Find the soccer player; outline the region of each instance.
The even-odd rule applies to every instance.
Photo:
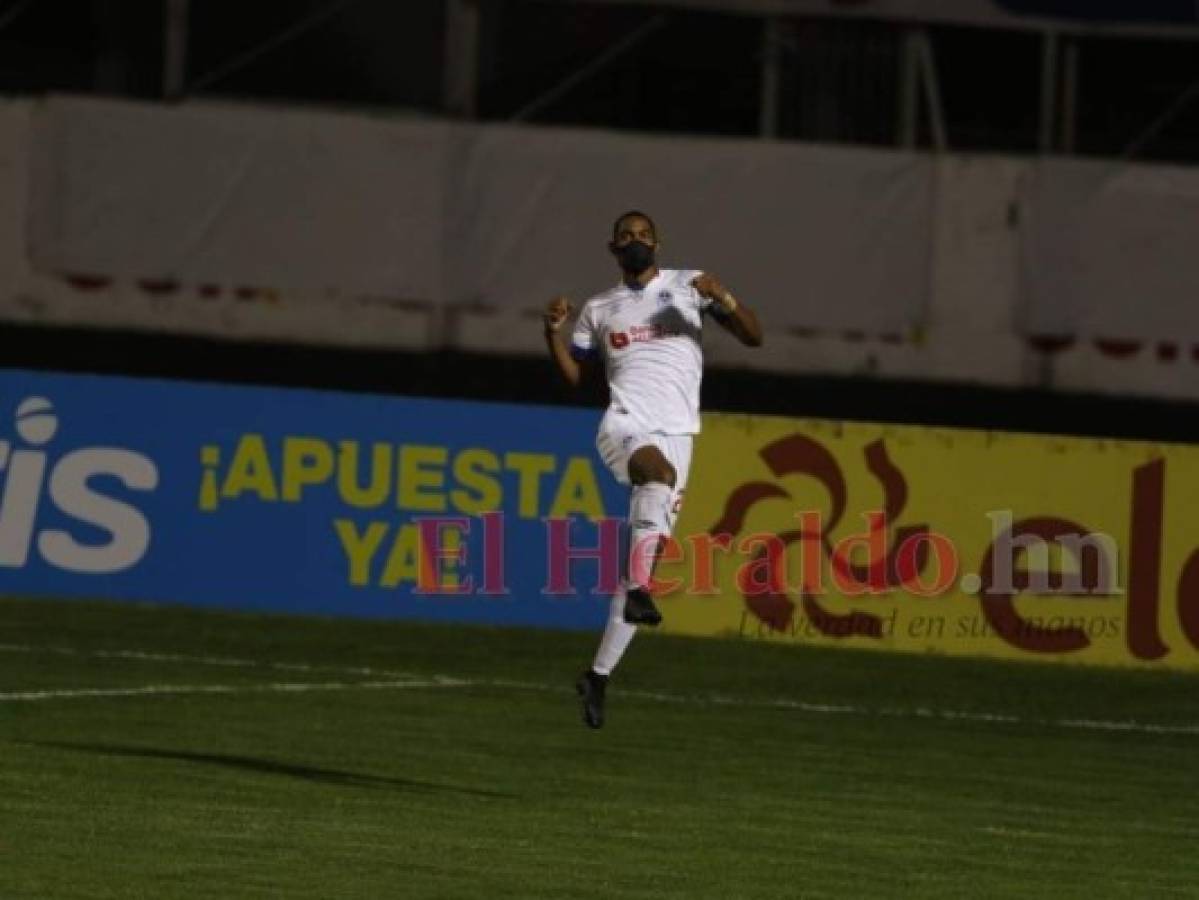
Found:
[[[619,483],[631,486],[628,566],[620,589],[612,599],[608,619],[593,665],[576,681],[586,724],[593,728],[602,727],[607,679],[628,647],[638,625],[657,626],[662,620],[648,587],[661,540],[672,533],[688,477],[694,435],[700,431],[699,398],[703,361],[701,336],[705,314],[712,318],[747,346],[760,347],[763,333],[755,314],[710,273],[693,270],[658,269],[655,259],[660,246],[655,223],[641,211],[631,211],[617,218],[608,248],[622,271],[621,283],[586,302],[577,320],[569,348],[561,335],[573,308],[565,296],[551,300],[543,316],[547,346],[559,373],[573,387],[582,383],[589,367],[603,363],[610,391],[610,404],[600,424],[596,444],[600,455]]]

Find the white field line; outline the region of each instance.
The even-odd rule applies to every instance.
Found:
[[[0,652],[37,654],[45,653],[84,658],[176,663],[233,668],[255,668],[277,671],[325,673],[385,680],[307,684],[204,686],[153,685],[135,688],[56,690],[0,693],[0,702],[24,699],[56,699],[62,697],[153,695],[157,694],[278,692],[312,690],[394,689],[430,687],[474,687],[556,693],[570,692],[569,686],[502,679],[471,679],[437,675],[430,677],[411,673],[365,667],[342,667],[233,658],[183,655],[129,650],[83,651],[68,647],[0,644]],[[1165,735],[1199,735],[1199,724],[1166,725],[1127,720],[1105,720],[1068,718],[1044,719],[999,713],[943,710],[923,707],[905,708],[874,708],[852,705],[815,703],[788,699],[758,700],[718,694],[688,695],[654,691],[620,690],[620,696],[671,704],[779,709],[817,715],[919,719],[1056,728],[1067,730]],[[31,698],[22,694],[47,695]]]
[[[9,692],[0,692],[0,702],[33,702],[46,700],[157,695],[279,693],[300,693],[322,691],[421,689],[464,687],[469,686],[468,682],[452,679],[437,678],[428,680],[297,683],[272,683],[253,685],[149,685],[127,688],[102,688],[56,689]]]
[[[1199,724],[1164,725],[1131,721],[1116,721],[1073,719],[1041,719],[1007,714],[914,708],[876,708],[837,704],[823,704],[784,699],[757,700],[717,694],[687,695],[635,690],[621,690],[619,695],[665,703],[780,709],[816,715],[845,715],[863,717],[934,719],[987,724],[1004,724],[1058,728],[1072,730],[1199,736]],[[561,692],[561,686],[506,680],[474,681],[475,686]]]
[[[232,668],[260,668],[278,671],[301,672],[320,672],[369,677],[402,678],[422,678],[419,674],[364,667],[337,667],[296,663],[287,663],[225,657],[197,656],[129,650],[109,650],[81,651],[74,648],[58,646],[35,646],[8,644],[0,644],[0,652],[23,653],[42,653],[85,658],[177,663]]]

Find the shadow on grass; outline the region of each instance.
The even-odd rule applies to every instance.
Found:
[[[391,789],[430,794],[449,794],[492,799],[518,799],[515,794],[428,781],[363,774],[244,756],[106,744],[31,741],[16,742],[29,746],[123,757],[168,760],[218,766],[240,770],[285,776],[320,783],[351,787]]]

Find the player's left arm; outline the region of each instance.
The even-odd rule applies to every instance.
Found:
[[[755,313],[727,289],[718,278],[710,273],[702,273],[691,281],[692,287],[703,297],[711,301],[708,310],[719,323],[743,344],[750,347],[760,347],[763,343],[763,333]]]

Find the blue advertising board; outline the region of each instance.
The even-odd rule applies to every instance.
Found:
[[[602,624],[612,572],[585,552],[608,545],[628,500],[593,450],[599,411],[0,370],[0,593],[10,596],[86,597],[356,617],[408,618],[580,628]],[[569,590],[551,576],[551,539],[570,547]]]

